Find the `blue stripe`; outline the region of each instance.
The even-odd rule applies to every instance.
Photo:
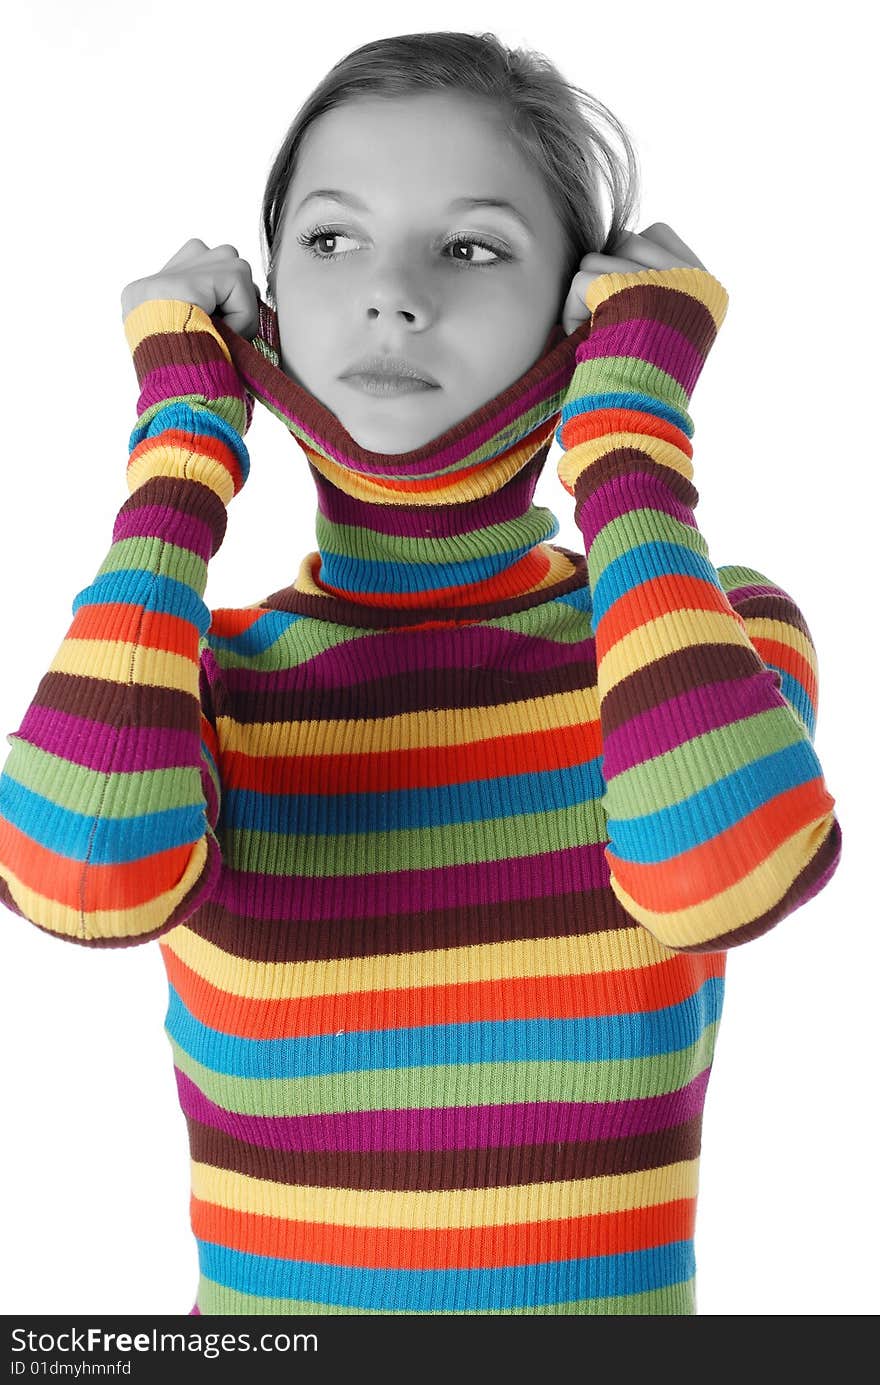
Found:
[[[330,794],[271,794],[249,789],[227,788],[225,795],[227,823],[246,824],[248,830],[287,835],[291,833],[328,836],[428,828],[472,822],[482,823],[525,814],[541,814],[600,800],[605,790],[600,757],[575,765],[561,769],[473,780],[469,782],[408,789]],[[551,845],[544,828],[543,850]]]
[[[206,634],[210,623],[210,611],[199,593],[190,584],[143,569],[122,568],[101,575],[74,597],[72,610],[75,615],[81,606],[119,603],[175,616],[188,621],[198,627],[200,634]]]
[[[767,667],[775,670],[779,673],[781,681],[780,693],[785,697],[800,716],[806,726],[811,742],[815,739],[816,717],[815,709],[811,700],[800,681],[792,674],[769,661],[765,661]]]
[[[33,841],[67,859],[101,865],[130,863],[172,848],[198,842],[206,833],[204,797],[200,795],[199,803],[136,816],[113,819],[75,812],[55,804],[4,773],[0,778],[0,811],[16,828]],[[195,769],[193,783],[196,793],[201,789],[200,771]]]
[[[704,554],[683,544],[658,540],[638,544],[609,561],[593,585],[594,614],[593,621],[596,629],[607,610],[622,596],[636,586],[653,579],[670,574],[694,576],[707,581],[719,590],[726,601],[715,567]],[[701,536],[696,542],[704,544]]]
[[[208,643],[215,652],[222,650],[231,652],[244,657],[253,657],[263,654],[279,640],[285,636],[292,626],[307,618],[298,614],[272,610],[266,610],[253,624],[236,634],[228,636],[220,636],[212,631],[208,631]]]
[[[561,411],[561,420],[555,434],[556,443],[563,448],[562,432],[563,424],[576,415],[604,409],[623,409],[640,410],[665,420],[677,427],[690,439],[694,432],[694,425],[690,416],[654,396],[633,391],[582,394],[565,401]]]
[[[535,530],[535,538],[524,545],[495,554],[486,554],[461,562],[436,563],[419,560],[408,562],[403,560],[385,561],[341,555],[321,547],[321,578],[328,584],[345,590],[372,593],[408,593],[469,584],[484,580],[503,571],[532,550],[537,543],[549,540],[559,532],[559,521],[551,514],[548,522],[541,531]]]
[[[198,1022],[170,984],[166,1032],[192,1059],[216,1073],[255,1079],[308,1077],[345,1072],[520,1062],[598,1062],[649,1057],[687,1049],[696,1042],[707,1027],[720,1019],[724,980],[710,977],[689,997],[678,1004],[656,1010],[595,1017],[468,1022],[383,1029],[357,1030],[279,1039],[250,1039],[224,1033]]]
[[[615,818],[615,780],[610,781],[605,803],[608,829],[614,854],[634,863],[651,864],[663,861],[710,840],[740,820],[748,813],[785,791],[814,779],[821,770],[811,745],[804,739],[754,760],[689,796],[681,802],[634,819]]]
[[[234,452],[241,470],[244,483],[248,477],[250,465],[249,454],[242,436],[235,427],[213,411],[208,403],[192,404],[181,398],[167,402],[156,412],[146,409],[129,436],[129,455],[144,438],[158,436],[166,430],[175,429],[220,439]]]
[[[242,1293],[261,1297],[311,1301],[344,1307],[383,1310],[405,1309],[415,1312],[521,1309],[647,1292],[682,1283],[696,1274],[693,1241],[679,1241],[643,1250],[526,1265],[457,1269],[399,1269],[351,1267],[255,1255],[199,1240],[199,1266],[204,1277]]]

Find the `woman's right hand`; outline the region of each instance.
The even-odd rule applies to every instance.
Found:
[[[121,296],[123,319],[136,307],[147,300],[174,299],[198,305],[209,315],[219,314],[230,328],[250,341],[259,331],[258,295],[249,264],[239,256],[235,246],[226,244],[210,249],[199,238],[192,238],[185,243],[157,274],[132,281],[124,289]]]

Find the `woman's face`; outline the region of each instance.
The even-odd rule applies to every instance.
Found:
[[[362,448],[390,455],[416,449],[440,434],[511,384],[537,360],[552,326],[559,320],[570,284],[562,282],[567,253],[563,232],[537,170],[513,147],[496,107],[463,93],[432,92],[393,100],[360,98],[323,114],[307,131],[288,192],[277,244],[275,290],[282,368],[334,414]],[[363,356],[399,356],[436,383],[405,393],[374,392],[345,375]],[[511,207],[469,204],[472,199],[495,199]]]

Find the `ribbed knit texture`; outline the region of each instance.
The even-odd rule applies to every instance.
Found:
[[[689,399],[727,308],[727,292],[707,271],[680,269],[601,275],[586,292],[592,319],[568,338],[557,328],[536,364],[503,393],[418,450],[390,457],[360,449],[336,418],[280,370],[273,312],[263,303],[254,343],[177,299],[142,304],[124,320],[141,390],[122,505],[110,548],[20,726],[0,777],[0,901],[42,929],[88,946],[122,946],[158,937],[170,983],[166,1026],[192,1154],[192,1222],[200,1259],[199,1313],[693,1314],[696,1310],[693,1238],[703,1109],[722,1004],[726,950],[764,933],[824,887],[840,860],[841,832],[815,751],[817,653],[799,606],[769,578],[747,566],[713,567],[695,519]],[[252,607],[210,611],[204,601],[208,563],[225,536],[226,507],[248,478],[247,432],[256,398],[283,421],[306,456],[318,490],[318,549],[304,558],[292,584]],[[559,524],[531,498],[553,436],[562,448],[557,470],[585,544],[582,555],[549,544]]]

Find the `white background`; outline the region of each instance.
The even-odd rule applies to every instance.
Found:
[[[58,3],[14,7],[3,79],[3,406],[0,736],[16,730],[72,619],[72,597],[96,576],[127,493],[124,476],[138,387],[122,329],[119,293],[128,281],[156,271],[189,236],[236,245],[265,290],[258,231],[261,196],[272,158],[299,104],[332,64],[367,39],[426,29],[494,30],[504,42],[538,48],[614,112],[632,133],[643,174],[638,230],[659,219],[670,223],[730,292],[729,313],[692,401],[697,518],[714,562],[754,565],[794,595],[819,648],[820,704],[816,745],[844,833],[843,861],[827,890],[767,935],[729,954],[726,1000],[706,1109],[697,1231],[698,1310],[701,1315],[861,1315],[878,1311],[876,1155],[877,794],[876,635],[878,221],[874,207],[876,120],[874,64],[858,3],[713,6],[686,3],[528,4],[510,0],[352,8],[265,3]],[[107,952],[65,945],[3,909],[3,1313],[187,1313],[197,1292],[197,1254],[188,1221],[189,1155],[163,1024],[168,989],[157,944]],[[258,406],[250,435],[251,479],[231,506],[226,541],[212,562],[206,598],[211,607],[250,604],[293,580],[302,555],[314,547],[315,494],[303,455],[279,421]],[[560,517],[559,544],[580,547],[571,500],[556,476],[553,449],[536,497]]]

